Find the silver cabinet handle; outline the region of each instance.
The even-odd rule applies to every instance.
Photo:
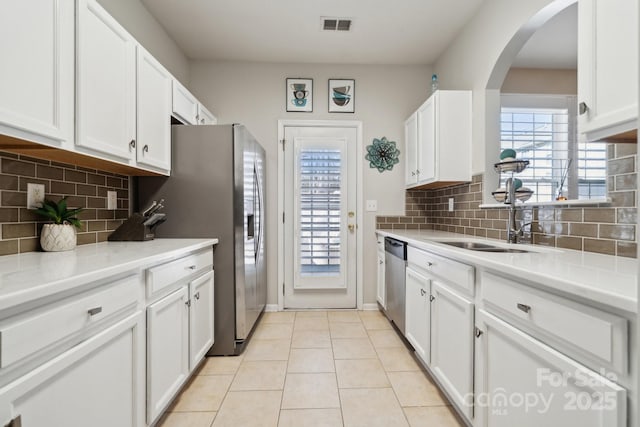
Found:
[[[435,300],[435,297],[432,295],[431,294],[429,298],[431,303],[432,302]]]
[[[476,338],[479,338],[483,333],[483,331],[477,327],[475,327],[475,332],[474,334]]]
[[[185,303],[186,308],[187,307],[190,307],[191,305],[191,300],[187,300]]]
[[[196,269],[196,265],[191,265],[187,267],[187,269],[194,270]]]
[[[415,171],[412,171],[411,174],[413,176],[417,175],[416,174]]]
[[[194,296],[195,299],[198,300],[200,299],[200,296],[198,291]]]
[[[427,267],[431,267],[435,264],[433,262],[427,262]]]
[[[517,303],[517,308],[525,313],[529,313],[531,309],[531,307],[527,305],[519,303]]]
[[[586,103],[584,102],[580,102],[579,105],[579,115],[584,115],[588,110],[589,109]]]
[[[132,139],[129,144],[130,148],[133,149],[136,147],[136,143],[135,139]]]
[[[419,175],[420,173],[420,171],[418,170],[416,170],[416,174]]]
[[[149,146],[148,145],[144,145],[143,150],[142,148],[143,153],[147,152],[148,154],[149,150]]]
[[[87,311],[90,316],[93,316],[98,314],[102,312],[102,308],[101,306],[99,307],[92,308]]]
[[[421,288],[420,290],[421,294],[421,296],[424,296],[426,294],[425,290]]]
[[[385,262],[383,260],[379,260],[379,264],[383,264]]]

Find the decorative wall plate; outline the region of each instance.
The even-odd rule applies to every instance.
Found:
[[[374,138],[372,145],[366,146],[367,153],[364,158],[370,162],[370,168],[377,168],[380,173],[384,172],[386,170],[392,170],[395,164],[399,163],[399,158],[400,152],[396,147],[396,143],[393,141],[388,141],[386,137],[382,137],[381,139]]]

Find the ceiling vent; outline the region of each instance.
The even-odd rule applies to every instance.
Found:
[[[346,32],[351,31],[352,23],[352,19],[348,18],[323,17],[322,17],[321,20],[321,27],[323,31],[337,31]]]

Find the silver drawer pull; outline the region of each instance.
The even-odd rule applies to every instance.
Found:
[[[435,299],[436,298],[432,295],[431,294],[429,298],[430,302],[433,302]]]
[[[517,303],[517,308],[525,313],[529,313],[531,309],[531,307],[527,305],[519,303]]]
[[[101,306],[99,307],[92,308],[88,310],[88,314],[91,316],[93,316],[102,312],[102,308]]]
[[[199,300],[200,298],[199,292],[197,292],[194,296],[196,300]]]
[[[190,265],[192,266],[188,266],[187,269],[194,270],[196,269],[196,265]]]
[[[483,334],[483,331],[477,327],[475,327],[475,337],[478,338]]]
[[[420,289],[421,294],[423,297],[426,293],[424,289]]]
[[[427,267],[431,267],[435,264],[433,262],[427,262]]]

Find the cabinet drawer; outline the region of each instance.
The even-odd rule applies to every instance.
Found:
[[[456,286],[465,291],[470,295],[474,295],[474,267],[409,246],[407,253],[408,263],[421,269],[444,280],[448,283]]]
[[[213,264],[213,249],[208,249],[201,252],[189,255],[185,257],[151,268],[147,270],[147,296],[151,296],[157,292],[206,268],[210,268]]]
[[[487,305],[496,309],[500,312],[518,320],[528,327],[540,333],[540,339],[560,348],[579,360],[594,362],[597,368],[604,366],[610,367],[621,373],[627,373],[627,323],[624,318],[560,297],[519,284],[510,279],[484,272],[481,279],[482,299]]]
[[[135,307],[138,301],[140,281],[139,276],[135,275],[102,287],[98,291],[73,297],[56,304],[42,308],[8,319],[0,324],[0,368],[4,368],[82,330],[129,307]]]

